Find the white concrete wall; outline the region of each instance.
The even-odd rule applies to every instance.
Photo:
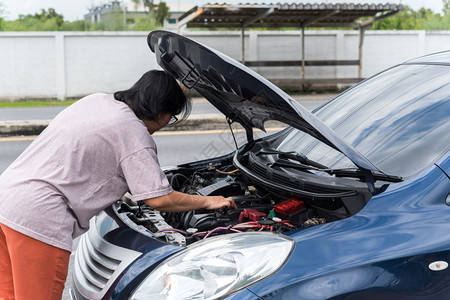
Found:
[[[37,97],[43,97],[51,95],[55,96],[56,88],[56,55],[55,38],[54,34],[8,34],[2,33],[0,40],[0,98]]]
[[[77,98],[93,92],[112,92],[130,87],[145,71],[158,67],[154,55],[149,49],[146,43],[147,32],[1,32],[0,37],[0,99],[9,100],[28,98]],[[362,67],[362,77],[368,77],[390,66],[424,54],[450,49],[450,31],[366,31],[364,41]],[[301,60],[301,38],[300,31],[250,31],[245,34],[246,60]],[[350,30],[346,31],[305,31],[305,60],[358,60],[358,32]],[[237,60],[241,60],[241,41],[240,32],[194,32],[184,31],[183,34],[221,51]],[[336,67],[306,67],[306,78],[333,78],[358,77],[358,66],[338,66]],[[260,67],[254,69],[268,79],[297,78],[301,75],[299,67]]]
[[[65,62],[65,94],[67,97],[82,96],[96,91],[103,92],[111,92],[130,87],[144,72],[158,67],[154,56],[147,45],[146,40],[146,34],[116,34],[109,35],[101,34],[87,35],[83,34],[66,36],[64,46]]]

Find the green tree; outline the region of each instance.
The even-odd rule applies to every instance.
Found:
[[[371,29],[380,30],[390,30],[394,29],[399,30],[450,30],[450,24],[448,16],[445,12],[445,4],[447,4],[447,8],[450,0],[443,0],[444,4],[444,16],[438,13],[434,13],[432,10],[428,9],[422,8],[417,11],[412,10],[409,6],[405,6],[403,11],[395,15],[390,17],[374,23]]]
[[[165,2],[160,1],[158,5],[155,5],[153,0],[133,0],[137,7],[141,2],[148,10],[148,17],[140,18],[137,19],[133,29],[138,31],[143,30],[150,30],[160,28],[164,24],[164,20],[168,19],[170,16],[169,8]]]
[[[164,21],[169,18],[170,18],[171,14],[169,11],[169,8],[166,3],[161,1],[158,5],[154,13],[155,18],[156,20],[161,26],[164,25]]]
[[[151,13],[153,11],[154,5],[154,1],[152,0],[132,0],[135,4],[137,7],[141,1],[143,5],[148,8],[149,13]]]
[[[149,31],[160,28],[161,27],[154,18],[150,17],[144,17],[146,18],[141,18],[137,19],[133,29],[136,31]]]
[[[45,9],[41,9],[41,13],[39,14],[35,14],[35,18],[39,19],[45,22],[47,20],[52,20],[52,18],[59,28],[60,27],[63,25],[64,21],[64,17],[56,12],[55,9],[51,8],[49,8],[47,12]]]
[[[52,8],[47,9],[49,10],[42,9],[40,13],[25,15],[19,15],[19,19],[12,21],[6,21],[4,26],[6,31],[60,31],[65,22],[62,15],[60,15]]]
[[[4,29],[4,9],[3,4],[4,3],[0,2],[0,31],[3,31]]]
[[[9,31],[111,31],[134,30],[142,30],[147,31],[161,28],[165,20],[170,17],[169,8],[165,2],[159,2],[158,5],[154,5],[153,1],[145,0],[132,0],[138,3],[143,2],[145,6],[152,10],[147,14],[135,17],[129,20],[119,6],[116,7],[111,11],[104,15],[101,22],[96,23],[82,20],[71,22],[64,21],[63,15],[57,13],[54,8],[43,9],[38,13],[26,15],[19,15],[18,19],[11,21],[5,21],[2,17],[4,13],[1,0],[0,1],[0,30]]]
[[[399,30],[406,29],[412,30],[419,29],[417,23],[416,17],[416,12],[409,7],[410,6],[405,6],[403,11],[395,15],[374,23],[371,29],[380,30],[388,30],[395,29]]]
[[[450,0],[443,0],[443,12],[444,14],[443,19],[443,23],[446,24],[450,24]]]
[[[450,0],[442,0],[443,4],[443,10],[444,16],[446,16],[450,15]]]
[[[61,30],[64,31],[88,31],[87,23],[83,20],[78,20],[76,21],[70,22],[66,22],[62,25]]]

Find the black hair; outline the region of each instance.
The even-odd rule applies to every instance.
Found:
[[[158,70],[150,70],[143,75],[130,89],[114,92],[114,98],[129,105],[138,118],[149,120],[157,120],[160,112],[169,112],[172,116],[179,115],[178,120],[183,120],[187,118],[191,111],[191,104],[190,99],[186,97],[176,79],[167,72]]]

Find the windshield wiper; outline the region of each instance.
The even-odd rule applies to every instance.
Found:
[[[346,169],[331,169],[327,171],[325,171],[331,175],[334,175],[338,177],[349,177],[360,178],[365,176],[365,175],[360,169],[354,168],[350,168]],[[404,179],[402,177],[394,175],[390,175],[383,173],[379,172],[371,171],[375,180],[387,181],[392,182],[400,182]]]
[[[255,155],[267,154],[278,155],[280,159],[276,160],[271,166],[273,167],[276,166],[293,168],[302,170],[321,171],[338,177],[342,177],[363,178],[367,175],[361,170],[357,168],[333,169],[325,166],[317,162],[308,159],[305,155],[296,153],[295,151],[286,152],[268,148],[261,148]],[[392,182],[400,182],[403,180],[402,177],[394,175],[389,175],[384,173],[371,171],[374,180],[378,180]],[[290,159],[299,162],[297,163],[293,162],[282,158]]]
[[[325,172],[331,175],[338,177],[364,178],[365,174],[359,169],[355,168],[335,169],[325,168],[319,168],[283,159],[279,159],[273,163],[271,167],[279,166],[280,167],[286,167],[295,169],[316,171]],[[393,175],[389,175],[384,173],[376,172],[372,171],[372,173],[374,180],[378,180],[392,182],[400,182],[404,179],[401,177]]]
[[[281,159],[278,159],[273,163],[269,166],[273,167],[277,166],[282,167],[287,167],[295,169],[306,170],[310,170],[319,171],[324,169],[319,168],[309,165],[304,164],[299,162],[293,162],[289,160],[280,158]]]
[[[294,151],[286,152],[268,148],[267,148],[262,147],[256,154],[256,155],[269,154],[277,155],[281,158],[286,158],[294,160],[304,165],[311,166],[320,169],[327,169],[327,167],[317,162],[311,160],[306,157],[306,155],[302,154],[298,154],[298,153]]]

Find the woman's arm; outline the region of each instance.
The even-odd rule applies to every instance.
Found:
[[[205,196],[185,194],[177,191],[173,191],[173,192],[167,195],[148,199],[144,201],[146,204],[155,209],[166,212],[179,212],[199,209],[203,208],[208,209],[218,209],[224,207],[237,208],[232,197],[226,198],[222,196]]]

